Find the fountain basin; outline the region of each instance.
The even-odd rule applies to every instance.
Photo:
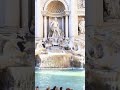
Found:
[[[46,89],[49,85],[52,89],[54,86],[61,87],[63,87],[63,90],[64,90],[69,87],[70,88],[74,90],[79,90],[77,89],[82,90],[83,90],[83,87],[85,83],[85,71],[83,70],[84,71],[76,70],[36,70],[35,73],[35,86],[40,86],[38,87],[42,90],[46,90]]]

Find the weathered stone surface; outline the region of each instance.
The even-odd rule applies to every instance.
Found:
[[[10,67],[8,68],[7,68],[0,70],[0,90],[34,90],[34,72],[33,71],[35,70],[31,70],[34,68],[28,67]]]

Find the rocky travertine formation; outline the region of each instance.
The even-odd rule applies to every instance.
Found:
[[[55,46],[51,39],[45,40],[47,41],[41,40],[39,40],[37,44],[36,42],[36,46],[35,55],[40,58],[37,58],[37,59],[40,64],[40,67],[43,68],[68,68],[75,67],[79,68],[84,66],[85,62],[85,33],[83,33],[81,34],[77,37],[69,39],[61,39],[61,41],[60,42],[56,42],[59,44]],[[49,45],[47,44],[52,43]]]

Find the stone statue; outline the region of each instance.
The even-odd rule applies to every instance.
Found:
[[[78,32],[80,34],[78,35],[83,34],[85,33],[85,21],[83,17],[79,23],[79,27],[78,25],[79,30]]]
[[[42,44],[43,44],[42,40],[40,40],[36,47],[35,51],[35,55],[38,55],[42,53],[45,49]]]
[[[57,18],[55,18],[53,22],[51,24],[50,30],[51,28],[50,32],[52,32],[51,37],[56,38],[54,37],[59,37],[60,35],[60,31],[61,33],[59,26],[59,24]]]
[[[120,12],[119,14],[120,8],[120,0],[104,0],[104,16],[106,19],[104,20],[108,19],[106,20],[111,19],[119,19],[120,17]]]

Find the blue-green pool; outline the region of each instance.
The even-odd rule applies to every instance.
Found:
[[[46,87],[50,86],[52,88],[55,86],[59,87],[63,87],[63,90],[67,90],[65,89],[68,88],[68,87],[74,90],[83,90],[83,86],[85,85],[85,72],[84,70],[80,71],[82,70],[36,70],[35,73],[35,86],[39,86],[40,90],[46,90]]]

